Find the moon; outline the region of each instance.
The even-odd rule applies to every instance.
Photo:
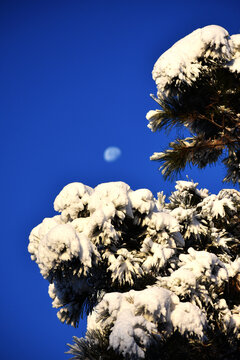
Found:
[[[121,149],[117,147],[113,146],[109,146],[111,147],[106,148],[103,155],[105,161],[110,162],[116,161],[121,155]]]

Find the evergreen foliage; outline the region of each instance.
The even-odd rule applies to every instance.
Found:
[[[178,42],[160,57],[154,67],[153,76],[158,88],[158,98],[152,96],[162,109],[148,112],[147,117],[150,129],[154,131],[171,128],[175,126],[185,126],[192,136],[184,139],[177,139],[169,144],[170,148],[162,152],[153,154],[151,159],[161,162],[162,174],[167,178],[171,178],[185,168],[187,164],[195,165],[200,168],[204,168],[208,164],[212,164],[221,159],[227,170],[224,181],[236,183],[240,183],[240,104],[239,100],[240,92],[240,35],[234,35],[230,37],[226,30],[218,26],[208,26],[194,32]]]
[[[210,360],[220,352],[226,356],[236,356],[239,350],[240,326],[240,261],[238,257],[240,244],[239,222],[240,218],[240,193],[236,190],[221,190],[218,195],[210,195],[206,189],[198,190],[197,183],[179,180],[167,203],[162,192],[156,200],[148,189],[132,191],[127,184],[120,182],[102,184],[93,189],[79,183],[73,183],[66,186],[56,198],[54,206],[62,214],[46,219],[31,232],[29,248],[32,258],[38,263],[42,275],[50,282],[49,293],[61,321],[76,326],[83,312],[88,312],[88,327],[85,339],[74,338],[75,344],[70,346],[69,352],[75,360],[92,359],[171,359],[183,356],[188,360],[206,350]]]

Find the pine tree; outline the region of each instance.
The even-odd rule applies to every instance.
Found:
[[[161,162],[162,174],[167,178],[171,178],[185,168],[188,163],[203,168],[208,164],[212,164],[221,159],[228,170],[224,181],[236,183],[240,183],[240,104],[239,100],[240,92],[240,35],[234,35],[230,37],[227,31],[219,26],[207,26],[202,29],[198,29],[175,44],[158,59],[153,70],[153,78],[156,82],[158,90],[157,97],[152,96],[160,106],[159,110],[148,112],[147,117],[151,131],[173,128],[175,126],[185,126],[191,135],[183,139],[179,138],[169,144],[170,148],[162,152],[153,154],[151,159]]]
[[[220,354],[229,360],[239,352],[240,324],[240,260],[238,256],[240,249],[240,193],[235,190],[223,190],[217,195],[210,195],[206,189],[197,190],[197,183],[182,181],[178,181],[168,203],[161,192],[156,200],[148,189],[132,191],[127,184],[120,182],[102,184],[93,189],[80,183],[73,183],[66,186],[57,197],[54,204],[55,210],[62,214],[44,219],[42,223],[33,229],[30,235],[29,251],[39,267],[42,275],[49,281],[49,294],[53,301],[52,306],[59,309],[57,315],[61,321],[76,327],[79,319],[85,312],[89,314],[87,333],[84,339],[74,338],[75,344],[70,346],[70,353],[74,355],[73,359],[173,359],[184,356],[188,359],[202,354],[203,348],[207,359],[221,359]]]
[[[77,327],[80,319],[85,314],[89,315],[85,338],[74,337],[74,344],[69,346],[69,352],[74,360],[134,360],[138,359],[155,360],[191,359],[212,360],[219,359],[238,360],[240,345],[240,192],[233,189],[223,189],[217,194],[210,194],[207,189],[198,189],[198,183],[177,180],[175,188],[167,202],[164,193],[159,192],[157,200],[148,189],[131,190],[129,186],[122,182],[105,183],[92,188],[81,183],[72,183],[64,187],[54,201],[54,209],[60,214],[45,219],[31,231],[28,248],[32,259],[38,264],[41,274],[49,283],[49,294],[54,308],[58,309],[57,316],[61,322]],[[217,103],[207,107],[213,112],[210,118],[214,123],[200,117],[206,110],[207,90],[211,90],[209,83],[209,65],[211,61],[217,80],[220,70],[212,54],[200,63],[181,61],[182,77],[179,73],[179,59],[176,60],[175,73],[171,70],[172,79],[162,72],[158,82],[158,101],[163,108],[149,114],[150,125],[153,130],[178,124],[188,125],[196,134],[192,140],[178,140],[173,144],[179,144],[178,153],[168,149],[165,154],[173,154],[170,163],[163,155],[159,155],[165,162],[165,174],[182,166],[175,158],[179,153],[188,162],[190,157],[181,154],[191,154],[191,161],[196,165],[208,163],[210,159],[217,159],[225,146],[233,158],[228,164],[237,168],[235,159],[238,133],[238,124],[235,133],[226,138],[226,131],[238,121],[228,110],[222,118],[228,124],[225,132],[218,130],[222,124],[214,110],[220,111]],[[230,41],[226,31],[219,27],[208,27],[196,32],[204,44],[203,51],[211,53],[231,55],[227,45]],[[228,99],[230,108],[237,112],[236,87],[227,92],[224,86],[218,97]],[[203,101],[198,114],[192,113],[195,118],[186,117],[186,108],[191,109],[183,100],[193,104],[192,109]],[[229,174],[231,180],[237,182],[238,170]],[[188,97],[190,88],[195,89],[196,97]],[[224,79],[230,79],[229,69],[223,71]],[[161,58],[160,64],[168,63],[168,56]],[[197,94],[196,82],[203,95]],[[179,117],[181,105],[183,110],[184,116]],[[160,70],[158,61],[154,71]],[[227,103],[221,103],[222,112]],[[232,140],[230,153],[230,141],[226,143],[227,138]],[[200,44],[195,44],[197,54]],[[192,148],[184,152],[184,146]],[[231,66],[237,66],[232,59]],[[216,97],[219,92],[212,90]],[[187,141],[195,146],[186,145]],[[176,117],[171,116],[176,111]]]

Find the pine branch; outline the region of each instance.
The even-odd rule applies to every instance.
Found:
[[[165,178],[172,178],[174,174],[178,173],[186,167],[187,163],[191,163],[201,168],[205,167],[209,163],[215,163],[218,159],[222,152],[227,142],[223,140],[207,140],[200,139],[196,137],[196,138],[177,139],[175,142],[169,143],[172,148],[160,153],[155,153],[151,156],[150,160],[156,160],[162,162],[163,164],[160,168]]]
[[[235,185],[235,183],[240,183],[240,152],[239,150],[235,152],[232,151],[228,157],[223,160],[223,162],[225,165],[227,169],[227,174],[225,178],[224,177],[224,182],[228,182],[232,181]]]
[[[149,126],[154,132],[158,130],[172,128],[175,126],[182,126],[184,125],[188,128],[194,128],[199,126],[199,122],[209,123],[215,128],[215,132],[219,134],[218,128],[222,133],[227,134],[231,137],[233,137],[240,142],[240,117],[230,111],[223,113],[223,110],[216,100],[205,106],[204,112],[195,109],[191,110],[191,108],[187,109],[184,109],[177,97],[166,100],[158,99],[151,94],[151,97],[160,105],[162,109],[149,114],[147,117],[150,122]],[[201,134],[200,130],[199,134]]]
[[[80,338],[73,336],[74,344],[67,344],[70,349],[65,353],[69,354],[74,355],[70,360],[110,360],[114,358],[116,360],[123,360],[123,357],[110,348],[109,347],[109,335],[107,331],[92,330],[86,332],[85,338]]]
[[[240,104],[239,100],[240,96],[240,74],[234,73],[223,67],[221,62],[206,61],[196,81],[190,84],[183,82],[179,85],[174,83],[174,78],[172,85],[176,86],[176,91],[170,91],[158,94],[160,100],[152,95],[150,96],[161,106],[161,110],[152,111],[148,113],[149,126],[152,131],[171,129],[176,126],[185,126],[190,132],[190,134],[198,140],[193,143],[189,144],[184,143],[185,140],[177,140],[175,144],[171,143],[172,148],[160,153],[154,153],[150,160],[156,160],[164,163],[160,168],[165,178],[172,178],[174,174],[180,173],[188,163],[202,168],[209,164],[215,163],[224,150],[228,151],[229,155],[223,162],[227,168],[227,174],[223,181],[231,181],[234,183],[240,183],[240,171],[239,167],[240,161],[236,155],[240,148]],[[219,139],[219,147],[215,139]],[[204,59],[199,59],[200,63]],[[177,160],[177,156],[182,157]],[[209,152],[212,148],[212,154]]]

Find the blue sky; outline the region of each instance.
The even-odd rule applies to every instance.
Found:
[[[0,5],[0,72],[1,159],[2,237],[0,270],[2,294],[0,298],[1,320],[1,360],[12,360],[20,357],[26,360],[55,359],[62,360],[70,357],[63,353],[67,350],[66,342],[72,342],[72,335],[84,336],[86,320],[81,321],[79,329],[60,324],[47,292],[47,282],[42,279],[36,264],[31,261],[27,249],[29,233],[44,217],[54,216],[53,201],[60,190],[68,183],[78,181],[93,187],[102,182],[121,180],[127,182],[133,189],[148,188],[155,194],[162,189],[168,196],[174,188],[174,183],[164,181],[158,169],[158,164],[148,160],[151,154],[166,147],[171,138],[162,133],[153,133],[148,129],[145,113],[157,107],[148,94],[157,92],[151,76],[152,67],[159,56],[178,40],[199,27],[215,24],[225,27],[231,34],[240,33],[239,13],[240,9],[239,1],[206,0],[188,1],[133,0],[109,1],[86,0],[58,1],[2,1]],[[221,183],[225,171],[219,166],[200,171],[194,169],[185,171],[180,178],[185,179],[187,174],[202,187],[207,187],[213,194],[223,187],[233,187]],[[123,153],[117,161],[109,163],[103,160],[103,153],[107,146],[118,146]]]

